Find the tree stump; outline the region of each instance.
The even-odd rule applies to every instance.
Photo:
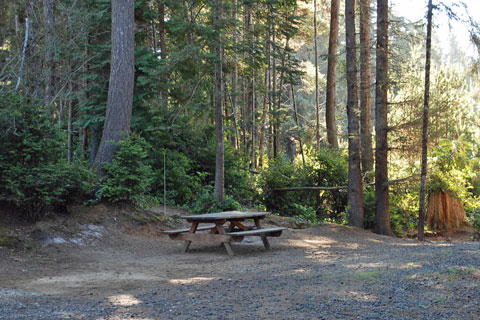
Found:
[[[436,192],[429,195],[428,215],[428,225],[435,230],[439,230],[450,231],[460,229],[468,225],[466,214],[460,201],[450,192]]]

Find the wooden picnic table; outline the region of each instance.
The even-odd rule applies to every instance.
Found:
[[[191,228],[164,231],[163,234],[168,234],[171,239],[178,240],[185,240],[183,252],[188,252],[191,242],[194,241],[203,243],[208,242],[221,242],[230,256],[235,255],[230,242],[241,242],[247,236],[260,236],[267,251],[271,248],[267,236],[279,237],[286,228],[282,227],[263,228],[261,222],[269,212],[251,212],[229,211],[225,212],[185,216],[180,217],[191,224]],[[253,220],[254,226],[249,227],[243,223],[247,220]],[[196,233],[199,231],[208,231],[205,233]],[[209,224],[206,226],[199,226],[199,224]]]

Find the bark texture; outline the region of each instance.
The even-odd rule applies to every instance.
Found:
[[[224,143],[223,120],[223,102],[222,69],[222,52],[221,43],[220,22],[222,15],[222,0],[215,0],[213,3],[213,20],[217,34],[214,46],[214,52],[216,56],[215,69],[215,100],[216,130],[216,166],[215,177],[214,196],[216,200],[220,202],[224,200]]]
[[[135,53],[134,26],[134,0],[112,0],[112,29],[111,33],[112,41],[112,53],[110,71],[110,75],[106,114],[102,136],[99,148],[93,165],[101,176],[103,163],[113,162],[114,154],[118,147],[117,143],[129,134],[131,119],[133,98]]]
[[[355,18],[355,0],[346,0],[345,7],[346,39],[346,54],[347,76],[347,105],[348,127],[348,141],[349,169],[348,174],[349,178],[348,189],[348,203],[351,209],[350,221],[350,225],[359,227],[363,227],[364,209],[364,203],[362,183],[362,177],[360,165],[360,145],[359,122],[359,118],[357,76],[356,55]]]
[[[326,109],[325,114],[326,118],[327,138],[329,145],[334,148],[338,148],[338,143],[337,132],[335,123],[336,83],[336,66],[338,37],[339,17],[339,0],[331,0],[331,13],[330,28],[329,41],[328,54],[327,77],[326,100]]]
[[[376,135],[375,164],[376,211],[375,213],[376,219],[375,232],[380,234],[391,235],[391,231],[389,211],[389,196],[388,173],[388,145],[387,141],[388,125],[387,120],[388,106],[387,102],[388,84],[388,0],[377,0],[377,36],[376,59],[376,90],[375,113],[375,131]]]
[[[461,202],[458,200],[452,192],[437,192],[430,194],[428,204],[428,224],[432,230],[452,231],[461,229],[468,226],[467,217]]]
[[[373,170],[373,155],[372,144],[371,121],[371,86],[370,63],[370,0],[360,0],[360,82],[360,95],[361,141],[361,148],[362,170],[363,173]]]
[[[417,236],[420,241],[424,241],[425,206],[426,181],[427,173],[427,162],[428,140],[428,124],[429,102],[430,73],[431,59],[431,47],[432,25],[432,0],[429,0],[428,6],[427,21],[426,55],[425,72],[424,108],[423,113],[422,142],[422,154],[421,175],[421,179],[419,199],[419,215],[418,232]]]

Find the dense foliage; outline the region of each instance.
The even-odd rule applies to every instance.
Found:
[[[340,40],[337,63],[336,120],[340,148],[335,150],[325,146],[314,151],[316,121],[315,92],[319,93],[320,105],[324,101],[330,12],[329,1],[321,1],[317,7],[319,63],[316,67],[312,26],[313,14],[310,3],[295,1],[213,1],[195,0],[135,1],[135,79],[130,137],[120,143],[113,162],[105,165],[105,176],[96,178],[86,162],[95,160],[104,124],[111,59],[111,0],[27,1],[2,2],[0,18],[0,201],[16,207],[29,217],[37,218],[50,209],[59,209],[74,200],[132,201],[142,205],[164,203],[184,207],[196,213],[245,208],[262,208],[309,223],[325,221],[347,222],[349,217],[346,186],[348,181],[345,44]],[[434,43],[430,99],[428,191],[450,191],[461,201],[474,228],[480,233],[480,198],[478,107],[478,75],[471,71],[469,62],[452,37],[449,52]],[[390,28],[389,137],[390,220],[393,231],[400,236],[415,230],[418,219],[419,161],[424,88],[423,60],[425,35],[421,24],[411,22],[391,12]],[[221,79],[225,142],[225,201],[214,201],[215,156],[215,64],[222,63]],[[375,196],[373,172],[364,172],[365,228],[375,227]],[[326,190],[277,191],[277,188],[322,187]],[[31,22],[28,47],[23,48],[27,17]],[[45,14],[47,3],[54,7],[51,27]],[[326,131],[320,122],[320,140],[326,142]],[[340,15],[340,34],[343,38],[344,17]],[[319,72],[319,88],[315,88],[315,69]],[[318,114],[322,123],[326,112],[322,106]],[[214,8],[223,10],[217,22]],[[221,54],[214,54],[218,44],[223,48]]]
[[[48,209],[63,207],[76,197],[82,198],[82,195],[91,190],[94,181],[92,172],[82,162],[67,163],[63,142],[65,137],[57,128],[49,111],[37,100],[25,95],[10,94],[8,95],[0,95],[0,173],[0,201],[13,205],[32,218],[39,218]]]
[[[268,210],[284,215],[306,217],[313,221],[327,219],[339,221],[346,221],[345,213],[347,204],[346,189],[291,191],[278,191],[274,189],[293,187],[338,187],[347,185],[347,172],[348,168],[346,156],[337,150],[326,147],[317,152],[311,151],[306,155],[306,163],[304,164],[298,159],[294,162],[282,157],[271,161],[268,167],[262,173],[259,179],[259,185],[262,202]]]
[[[150,191],[152,184],[152,168],[146,163],[148,146],[145,140],[135,135],[131,135],[127,138],[119,142],[117,151],[113,163],[106,163],[104,166],[105,173],[102,177],[101,186],[97,193],[100,198],[115,202],[127,200],[138,201]]]

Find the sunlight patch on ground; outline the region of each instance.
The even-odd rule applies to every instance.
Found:
[[[131,306],[139,304],[143,302],[132,295],[126,294],[119,294],[121,295],[116,295],[108,297],[108,301],[113,304],[119,306]]]
[[[293,273],[306,273],[307,271],[307,270],[303,268],[298,268],[300,269],[293,270]]]
[[[409,262],[405,264],[402,264],[396,267],[398,269],[408,269],[417,268],[421,268],[422,266],[421,264],[412,262]]]
[[[322,245],[326,243],[326,241],[324,240],[312,240],[308,239],[303,241],[307,242],[305,243],[313,244]]]
[[[193,277],[191,278],[177,279],[173,279],[169,280],[170,283],[175,284],[191,284],[203,282],[208,281],[215,279],[211,277]]]
[[[338,243],[338,242],[325,239],[320,239],[316,240],[312,239],[305,239],[301,240],[288,240],[289,245],[298,247],[307,248],[332,247],[331,246],[339,244]]]
[[[357,291],[348,291],[347,294],[351,295],[354,299],[362,301],[366,301],[375,300],[377,299],[377,296],[363,292]]]

